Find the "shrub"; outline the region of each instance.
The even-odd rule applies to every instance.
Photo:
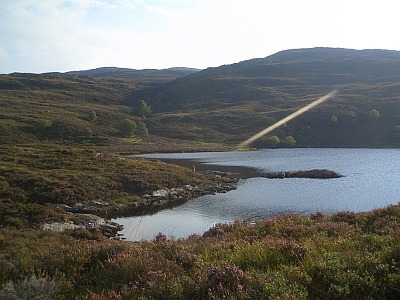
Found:
[[[124,137],[132,137],[135,133],[137,126],[136,122],[132,120],[129,119],[125,119],[120,122],[118,127],[120,135]]]
[[[390,270],[390,265],[379,260],[379,256],[372,253],[362,255],[356,254],[348,258],[337,253],[330,253],[316,263],[310,270],[310,274],[312,279],[308,288],[310,293],[311,298],[320,298],[316,295],[323,295],[328,299],[386,299],[388,295],[395,296],[396,285],[393,280],[396,276]]]
[[[167,239],[166,235],[160,232],[155,236],[155,242],[159,243],[161,242],[165,242]]]
[[[86,129],[85,127],[84,134],[83,132],[85,138],[91,138],[93,137],[93,133],[91,129],[88,127]]]
[[[88,118],[90,121],[94,121],[98,118],[96,112],[94,111],[90,111],[88,115]]]
[[[226,262],[222,262],[222,267],[212,266],[210,267],[208,275],[208,279],[204,288],[206,288],[208,297],[210,299],[248,299],[249,297],[248,293],[245,287],[251,278],[248,274],[234,265],[227,264]]]
[[[145,123],[143,122],[139,122],[137,125],[136,133],[140,136],[144,136],[148,135],[148,129]]]
[[[285,141],[286,145],[290,146],[294,146],[296,143],[296,141],[293,136],[286,136]]]
[[[356,224],[357,220],[357,215],[353,212],[346,211],[342,212],[339,212],[331,216],[332,221],[337,222],[345,222],[349,224]]]
[[[146,116],[151,113],[151,109],[150,107],[145,100],[140,100],[137,104],[136,108],[137,110],[137,115],[140,116]]]
[[[312,280],[306,273],[302,272],[296,267],[283,266],[283,267],[270,273],[267,280],[265,281],[263,291],[263,299],[309,299],[308,295],[307,284]]]
[[[266,140],[269,147],[276,148],[280,142],[280,140],[278,136],[274,135],[272,136],[268,136]]]
[[[380,112],[378,110],[374,109],[369,112],[369,116],[372,121],[378,120],[380,117]]]
[[[56,294],[60,284],[59,282],[53,279],[44,278],[40,277],[36,277],[36,275],[32,275],[29,279],[26,279],[20,282],[10,282],[6,284],[4,288],[0,292],[0,299],[18,300],[19,299],[35,299],[40,300],[55,299]]]

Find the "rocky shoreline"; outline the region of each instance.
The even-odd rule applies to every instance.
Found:
[[[149,215],[154,214],[163,209],[172,208],[180,205],[191,199],[206,195],[214,195],[218,193],[226,193],[237,188],[236,185],[239,179],[235,178],[225,178],[224,182],[217,182],[213,185],[201,185],[197,186],[185,185],[175,188],[165,188],[155,191],[150,194],[145,194],[142,196],[144,200],[143,202],[136,202],[130,203],[124,206],[116,207],[111,211],[110,211],[108,215],[114,217]]]
[[[225,193],[236,189],[240,179],[254,177],[261,177],[273,179],[294,178],[304,178],[321,179],[340,178],[342,175],[334,171],[323,169],[317,169],[302,171],[278,172],[268,172],[264,173],[254,169],[229,167],[228,170],[225,166],[224,171],[217,170],[218,166],[214,166],[209,170],[203,170],[199,172],[214,176],[214,182],[210,184],[205,184],[196,186],[188,185],[172,188],[164,188],[142,195],[143,202],[130,202],[113,206],[103,201],[87,201],[70,206],[63,204],[54,205],[59,209],[61,209],[70,214],[69,221],[62,223],[46,223],[42,228],[51,230],[60,231],[79,229],[88,229],[90,232],[99,233],[111,239],[124,239],[118,232],[122,230],[123,226],[109,220],[110,218],[121,217],[147,215],[154,214],[163,209],[175,207],[182,204],[191,199],[206,195],[213,195],[219,193]]]
[[[69,213],[71,214],[69,222],[62,222],[46,223],[43,225],[43,229],[51,230],[61,232],[67,231],[68,230],[85,229],[92,233],[101,234],[111,239],[118,239],[122,236],[117,232],[123,230],[123,225],[119,224],[98,216],[91,214],[73,213]]]
[[[153,214],[163,209],[170,208],[180,205],[191,199],[206,195],[213,195],[219,193],[225,193],[235,189],[239,179],[234,177],[234,173],[217,171],[206,171],[202,172],[215,177],[213,183],[194,186],[190,185],[183,185],[180,187],[159,189],[151,193],[142,195],[143,202],[133,202],[111,206],[107,202],[99,201],[87,201],[70,206],[65,204],[56,204],[55,206],[69,214],[69,222],[63,222],[45,223],[42,228],[61,232],[66,230],[85,229],[95,233],[99,233],[111,239],[124,239],[118,232],[123,229],[123,225],[118,224],[109,220],[110,218],[128,216],[146,215]]]

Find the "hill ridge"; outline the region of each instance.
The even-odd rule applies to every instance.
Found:
[[[203,143],[235,144],[239,142],[315,99],[337,88],[342,92],[335,98],[273,133],[283,141],[279,146],[288,146],[284,141],[288,135],[294,137],[297,146],[336,147],[400,147],[400,125],[400,52],[391,50],[360,50],[320,47],[281,51],[263,59],[256,59],[199,71],[190,69],[172,68],[164,70],[143,70],[139,71],[123,68],[107,67],[99,70],[106,72],[94,76],[80,75],[75,78],[72,73],[24,74],[0,75],[0,87],[2,110],[0,121],[4,124],[1,138],[6,143],[12,141],[35,140],[33,127],[38,118],[45,118],[53,122],[52,138],[73,141],[115,141],[118,122],[128,117],[145,122],[154,139],[170,138]],[[141,119],[136,110],[139,100],[145,100],[154,113]],[[101,117],[95,122],[90,122],[86,117],[92,109]],[[380,118],[373,123],[368,114],[375,109],[380,113]],[[266,147],[271,146],[265,141],[260,141],[255,147]],[[335,59],[322,59],[329,56]],[[53,108],[44,110],[44,106]]]

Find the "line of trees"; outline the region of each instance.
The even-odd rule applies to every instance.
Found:
[[[148,135],[148,130],[146,125],[144,122],[140,122],[136,123],[134,120],[130,119],[123,119],[119,124],[118,128],[119,130],[119,134],[124,137],[132,137],[135,135],[141,136],[145,136]]]
[[[144,122],[135,122],[134,120],[126,118],[122,120],[119,124],[118,128],[119,130],[119,134],[124,137],[131,137],[135,135],[140,136],[144,136],[148,135],[148,128]],[[134,107],[134,114],[141,117],[144,119],[152,112],[151,108],[145,100],[139,100]]]
[[[149,131],[144,121],[145,120],[145,116],[151,113],[151,109],[144,100],[140,100],[136,108],[136,114],[140,114],[142,121],[136,121],[130,118],[126,118],[120,121],[117,126],[118,134],[123,137],[144,136],[148,135]],[[58,126],[58,129],[53,126],[54,125],[52,121],[48,119],[39,119],[33,126],[33,131],[36,136],[40,139],[46,139],[58,134],[56,131],[63,127]],[[93,132],[90,127],[86,127],[78,132],[69,132],[75,135],[75,138],[83,137],[86,138],[93,138]],[[88,112],[85,118],[88,121],[94,123],[98,118],[97,112],[93,110]]]

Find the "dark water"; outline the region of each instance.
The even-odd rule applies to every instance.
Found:
[[[233,222],[238,219],[246,219],[250,220],[268,217],[283,213],[293,213],[308,214],[318,211],[329,214],[341,211],[366,211],[376,208],[384,207],[390,204],[397,204],[400,200],[400,149],[265,149],[252,152],[198,153],[154,154],[145,157],[164,159],[187,159],[195,161],[195,165],[206,164],[234,167],[249,167],[256,168],[263,172],[272,172],[318,169],[328,169],[337,171],[346,177],[328,180],[291,178],[283,179],[269,179],[257,177],[242,180],[239,184],[237,190],[212,196],[205,196],[191,200],[181,206],[160,212],[151,216],[124,218],[114,219],[125,226],[123,233],[127,240],[135,241],[145,239],[152,239],[157,233],[162,232],[170,238],[184,238],[193,233],[202,233],[217,223]]]

